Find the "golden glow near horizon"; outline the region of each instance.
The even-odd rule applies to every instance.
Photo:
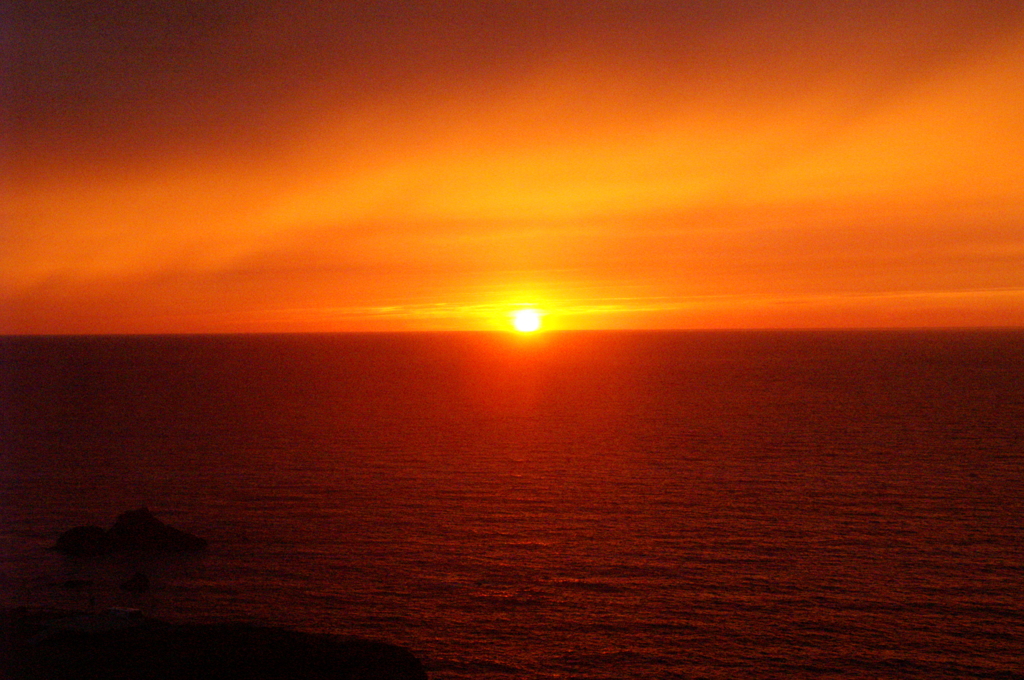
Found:
[[[19,46],[3,133],[11,152],[0,187],[0,333],[174,332],[489,329],[506,325],[510,300],[534,299],[564,328],[1024,326],[1024,87],[1024,4],[958,0],[916,4],[876,0],[853,7],[828,3],[628,3],[594,0],[586,13],[565,10],[565,3],[424,3],[416,12],[396,0],[359,6],[259,0],[243,11],[190,8],[165,0],[144,0],[127,9],[54,10],[43,18],[17,8],[10,21]]]
[[[537,331],[541,328],[541,315],[538,310],[530,308],[526,308],[515,311],[512,316],[512,324],[516,331],[523,333],[529,333]]]

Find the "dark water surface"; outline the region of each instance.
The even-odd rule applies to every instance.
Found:
[[[98,607],[130,604],[169,620],[244,620],[384,639],[407,645],[424,660],[433,678],[1024,678],[1024,332],[781,332],[551,333],[533,338],[488,334],[335,335],[0,339],[2,418],[0,463],[0,590],[4,603],[85,606],[85,594],[58,587],[71,577],[93,579]],[[146,504],[163,520],[211,540],[204,554],[70,559],[45,550],[63,529],[78,524],[110,525],[119,512]],[[155,590],[139,597],[117,586],[140,567],[150,575]]]

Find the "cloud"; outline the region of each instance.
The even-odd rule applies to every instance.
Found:
[[[417,310],[474,308],[534,295],[569,308],[606,309],[599,300],[765,299],[774,296],[880,296],[901,291],[1016,290],[1020,282],[1024,187],[1015,169],[1023,152],[1024,10],[1011,3],[593,2],[584,13],[563,2],[514,3],[278,2],[178,4],[152,0],[134,3],[22,2],[12,13],[8,55],[14,99],[4,124],[12,151],[1,196],[8,224],[0,252],[0,295],[23,315],[59,327],[62,313],[103,316],[161,314],[246,316],[273,309],[399,309],[425,319]]]

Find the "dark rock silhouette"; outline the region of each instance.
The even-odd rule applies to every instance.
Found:
[[[101,527],[89,526],[75,527],[61,534],[53,548],[70,556],[83,557],[96,556],[136,550],[147,550],[180,552],[203,549],[208,545],[206,540],[170,526],[157,519],[146,507],[120,514],[111,530],[105,531]]]
[[[92,616],[44,614],[15,610],[4,613],[3,648],[0,652],[0,676],[14,680],[69,680],[73,678],[130,678],[134,680],[179,680],[201,678],[264,680],[305,680],[335,678],[339,680],[428,680],[420,661],[407,649],[386,643],[239,624],[170,624],[138,616],[125,616],[121,610]]]
[[[94,610],[95,606],[95,598],[94,581],[82,579],[70,579],[60,583],[60,588],[86,594],[88,606],[90,611]]]
[[[150,580],[146,574],[142,572],[136,572],[133,576],[120,585],[120,588],[126,591],[138,594],[144,593],[149,590],[151,585]]]
[[[79,526],[68,530],[59,537],[53,549],[74,557],[84,557],[104,554],[107,549],[105,529],[95,526]]]
[[[76,579],[71,579],[65,581],[60,584],[62,588],[78,591],[93,587],[94,583],[92,580]]]
[[[178,552],[207,548],[207,541],[170,526],[157,519],[146,507],[127,512],[120,515],[113,526],[106,534],[111,547],[112,552],[131,550],[166,550]]]

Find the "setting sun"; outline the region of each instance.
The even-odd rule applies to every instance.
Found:
[[[522,309],[514,312],[512,322],[515,329],[520,332],[533,332],[539,330],[541,323],[540,313],[534,309]]]

